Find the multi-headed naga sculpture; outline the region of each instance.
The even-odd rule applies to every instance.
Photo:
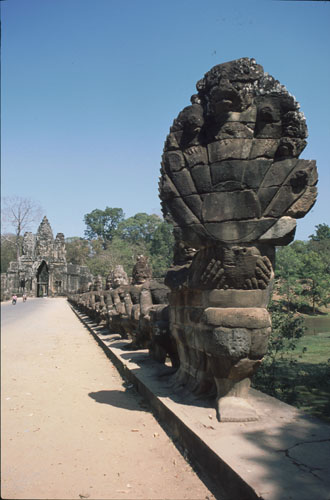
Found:
[[[294,236],[297,218],[303,217],[315,203],[317,175],[315,162],[297,159],[306,145],[307,129],[304,117],[294,97],[253,59],[244,58],[215,66],[197,84],[197,94],[192,96],[190,105],[182,110],[174,121],[166,140],[162,161],[160,191],[164,215],[173,225],[177,242],[185,247],[197,250],[190,265],[170,270],[166,283],[171,287],[170,312],[171,331],[176,340],[180,359],[180,366],[176,376],[177,383],[188,387],[197,394],[216,393],[218,417],[222,421],[248,420],[258,418],[254,410],[246,400],[251,377],[259,365],[266,351],[271,325],[270,317],[267,310],[274,274],[275,246],[289,244]]]

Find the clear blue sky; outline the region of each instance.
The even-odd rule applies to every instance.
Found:
[[[317,204],[304,219],[298,220],[297,239],[307,239],[318,223],[330,223],[330,168],[329,164],[330,124],[330,2],[317,1],[234,0],[81,0],[7,0],[1,3],[2,31],[2,196],[19,196],[31,198],[42,205],[55,233],[64,232],[65,236],[83,236],[85,227],[82,216],[96,208],[121,207],[128,218],[138,212],[159,213],[158,180],[163,144],[173,120],[182,108],[189,104],[197,82],[213,65],[241,57],[252,57],[294,94],[306,116],[309,133],[308,145],[300,158],[317,160],[319,175],[319,194]]]

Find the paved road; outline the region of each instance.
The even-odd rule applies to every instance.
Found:
[[[215,498],[182,457],[137,393],[125,383],[99,346],[73,313],[65,299],[29,299],[24,305],[20,299],[16,306],[6,303],[1,306],[2,320],[1,344],[2,354],[1,372],[2,382],[1,401],[2,423],[1,469],[2,480],[1,497],[7,499],[165,499],[208,499]]]

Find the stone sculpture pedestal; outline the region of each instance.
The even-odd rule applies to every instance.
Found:
[[[265,354],[270,331],[270,318],[266,309],[272,284],[273,276],[275,246],[289,244],[294,238],[296,219],[304,216],[312,207],[316,199],[317,170],[314,161],[298,159],[306,145],[307,129],[305,118],[294,97],[253,59],[242,58],[215,66],[196,84],[197,93],[191,97],[191,105],[185,107],[175,119],[165,142],[161,171],[160,194],[164,216],[173,225],[176,240],[197,250],[190,267],[181,268],[181,274],[173,269],[167,274],[172,292],[170,311],[171,331],[177,343],[180,363],[176,381],[199,395],[215,392],[219,420],[249,420],[256,417],[246,400],[251,376],[257,368]]]
[[[258,419],[256,413],[246,400],[250,384],[250,378],[258,367],[266,351],[271,328],[270,316],[266,308],[269,300],[270,287],[264,290],[198,290],[184,289],[170,293],[170,309],[172,333],[177,343],[180,359],[180,366],[175,377],[176,384],[186,386],[197,395],[209,395],[216,394],[216,404],[218,419],[222,421],[248,421]]]

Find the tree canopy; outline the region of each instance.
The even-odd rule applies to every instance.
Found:
[[[318,224],[316,228],[315,234],[311,235],[309,241],[305,242],[297,240],[287,247],[279,248],[276,255],[276,270],[275,274],[278,281],[278,291],[286,300],[289,308],[299,308],[309,306],[314,314],[317,306],[327,306],[330,302],[330,227],[325,224]]]
[[[122,265],[130,276],[138,255],[142,254],[149,257],[154,277],[162,277],[172,262],[173,254],[174,238],[172,232],[172,226],[156,214],[138,213],[126,219],[123,210],[119,208],[106,207],[105,210],[96,209],[84,216],[86,226],[85,235],[89,241],[79,238],[67,238],[67,260],[76,263],[82,263],[87,264],[93,274],[100,274],[105,276],[117,265]]]
[[[113,238],[119,224],[124,218],[124,211],[120,208],[114,208],[106,207],[105,210],[95,209],[89,213],[84,216],[84,220],[87,227],[85,231],[85,235],[89,240],[97,238],[101,240],[104,248],[106,248],[107,243],[112,241]]]
[[[320,241],[329,240],[330,242],[330,228],[327,224],[323,223],[322,224],[316,225],[316,229],[315,234],[309,235],[309,239],[313,241]]]

